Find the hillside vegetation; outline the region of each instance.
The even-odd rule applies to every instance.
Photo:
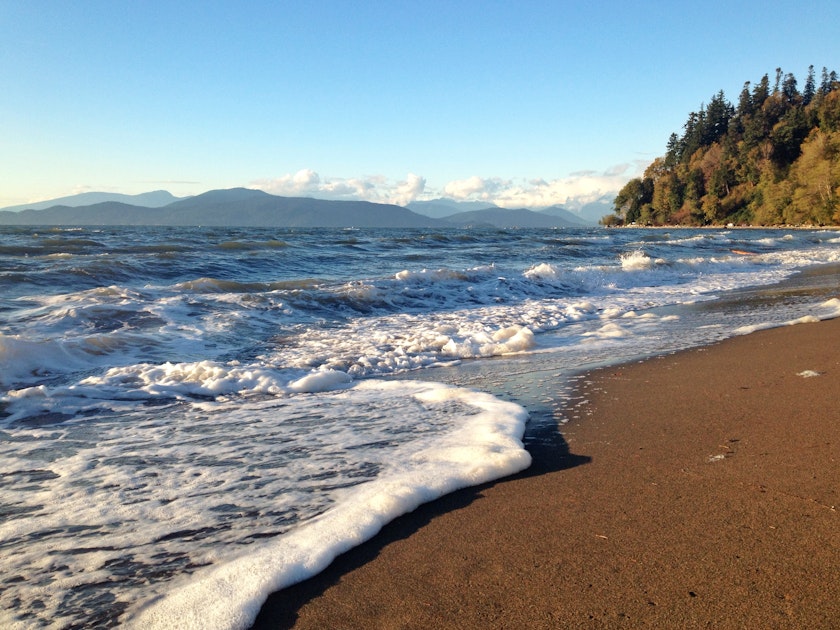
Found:
[[[727,101],[722,90],[688,117],[682,135],[672,134],[667,144],[665,155],[656,159],[646,170],[643,177],[631,180],[621,189],[614,202],[615,214],[602,218],[603,224],[684,225],[840,225],[840,84],[836,72],[823,68],[819,82],[811,65],[801,91],[794,75],[777,68],[774,83],[765,74],[757,84],[745,83],[735,107]]]

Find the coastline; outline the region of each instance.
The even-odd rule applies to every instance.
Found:
[[[840,319],[771,329],[638,363],[595,370],[580,381],[576,408],[582,413],[554,435],[530,445],[535,464],[517,476],[453,493],[393,521],[372,540],[338,558],[328,569],[311,579],[269,596],[253,628],[604,627],[832,627],[840,615],[840,588],[835,573],[840,544],[838,531],[840,435],[836,402],[840,394]]]

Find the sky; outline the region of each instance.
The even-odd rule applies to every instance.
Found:
[[[505,207],[534,207],[581,202],[612,194],[664,152],[668,137],[720,89],[735,104],[744,82],[774,77],[777,66],[796,75],[801,89],[809,66],[840,70],[840,3],[835,0],[694,2],[568,1],[310,1],[3,0],[0,4],[0,208],[95,190],[131,194],[164,189],[179,197],[239,185],[281,195],[399,203],[438,198],[489,201]]]

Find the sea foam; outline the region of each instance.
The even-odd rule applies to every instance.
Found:
[[[506,474],[527,464],[519,440],[523,410],[462,390],[405,381],[389,386],[376,377],[459,363],[463,369],[438,372],[490,388],[505,380],[493,370],[533,370],[541,362],[553,376],[716,341],[741,331],[840,315],[840,300],[812,303],[833,291],[830,275],[823,275],[823,293],[763,293],[753,287],[777,283],[810,266],[840,261],[837,233],[824,231],[696,230],[424,230],[127,229],[80,229],[41,235],[18,229],[6,233],[12,248],[0,249],[0,420],[5,518],[0,525],[8,577],[0,598],[0,622],[67,626],[122,622],[130,607],[132,617],[175,627],[204,609],[220,616],[202,625],[247,626],[267,592],[314,573],[342,550],[370,536],[388,519],[453,488]],[[719,300],[735,289],[739,300]],[[497,389],[514,398],[516,389]]]
[[[268,594],[305,579],[321,571],[338,555],[374,536],[384,524],[424,503],[460,488],[478,484],[520,471],[530,465],[530,456],[522,447],[521,438],[528,413],[520,407],[485,394],[437,385],[405,382],[381,383],[364,382],[355,387],[380,397],[385,390],[408,391],[420,402],[432,404],[456,401],[474,408],[478,412],[465,417],[460,425],[425,448],[418,450],[382,477],[361,486],[345,496],[340,504],[292,532],[238,557],[232,558],[197,573],[188,580],[173,585],[165,596],[140,606],[128,617],[127,626],[141,628],[246,628],[251,624]]]

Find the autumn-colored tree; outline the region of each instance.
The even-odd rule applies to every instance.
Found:
[[[815,129],[803,144],[801,156],[792,167],[790,177],[793,187],[793,192],[789,212],[785,219],[796,221],[805,218],[807,222],[812,222],[822,225],[840,223],[840,132],[825,132],[820,129]]]
[[[827,132],[831,132],[840,131],[840,88],[835,90],[825,95],[821,103],[818,114],[819,128]]]
[[[814,66],[809,66],[804,89],[799,93],[796,77],[777,68],[772,92],[767,73],[755,85],[745,82],[735,109],[720,91],[687,118],[682,135],[670,134],[664,156],[655,160],[642,177],[630,181],[619,193],[615,201],[615,211],[628,222],[691,225],[737,222],[761,225],[792,224],[840,224],[840,84],[837,73],[823,68],[820,86],[816,86]]]
[[[653,187],[653,182],[647,178],[644,179],[636,178],[626,184],[619,193],[614,202],[616,210],[623,218],[626,223],[632,223],[638,221],[641,213],[642,206],[649,203],[652,199]]]

